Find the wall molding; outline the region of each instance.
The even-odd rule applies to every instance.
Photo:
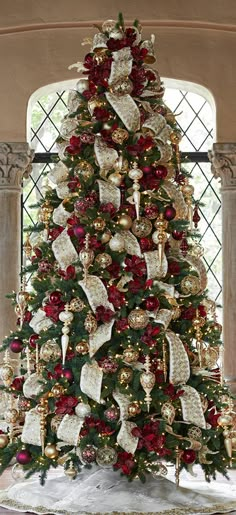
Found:
[[[207,31],[236,32],[236,24],[215,23],[202,21],[182,20],[146,20],[141,22],[143,27],[149,27],[168,28],[205,30]],[[54,30],[73,29],[83,28],[90,29],[95,25],[101,24],[101,20],[91,20],[89,21],[65,22],[30,24],[0,28],[0,36],[30,32]],[[126,22],[126,25],[132,24],[134,20]]]

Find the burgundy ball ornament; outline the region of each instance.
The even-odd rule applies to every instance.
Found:
[[[141,167],[141,171],[142,170],[144,174],[148,174],[152,172],[153,171],[152,166],[148,165],[144,165],[146,166]]]
[[[72,381],[73,383],[74,376],[71,369],[66,368],[62,370],[62,374],[61,374],[66,380],[67,378],[67,381],[71,383]]]
[[[89,445],[89,444],[82,450],[81,455],[83,461],[88,464],[94,462],[96,459],[96,449],[93,445]]]
[[[190,449],[187,449],[183,451],[181,458],[184,463],[189,464],[193,464],[195,462],[196,458],[196,452],[194,450]]]
[[[159,211],[158,207],[154,204],[149,204],[151,205],[147,205],[144,210],[145,214],[146,217],[151,220],[157,218]]]
[[[53,291],[49,296],[50,303],[55,304],[59,304],[61,301],[62,293],[59,291]]]
[[[80,239],[84,238],[85,234],[85,230],[83,226],[82,225],[79,225],[75,226],[73,230],[74,230],[74,235],[79,239]]]
[[[148,251],[153,249],[153,241],[149,238],[140,238],[139,242],[141,249],[142,252]]]
[[[29,338],[29,343],[30,347],[35,348],[36,348],[36,343],[39,338],[39,335],[37,334],[32,334]]]
[[[114,422],[119,419],[120,413],[119,409],[116,407],[110,407],[105,410],[104,415],[109,422]]]
[[[29,450],[25,449],[21,449],[16,455],[16,460],[19,464],[24,465],[26,465],[30,463],[32,459],[32,456]]]
[[[150,296],[146,298],[145,303],[145,309],[149,311],[157,311],[155,310],[159,309],[160,305],[159,299],[153,296]]]
[[[183,231],[179,231],[175,230],[172,233],[172,237],[176,240],[180,241],[183,237],[184,232]]]
[[[155,176],[159,179],[163,179],[167,176],[168,172],[168,171],[166,167],[162,165],[158,165],[155,169],[154,172]]]
[[[165,220],[170,221],[174,219],[176,215],[176,211],[174,207],[171,205],[168,206],[167,205],[164,211],[164,216]]]
[[[11,351],[14,353],[20,353],[22,350],[24,346],[22,340],[16,338],[11,341],[9,346]]]

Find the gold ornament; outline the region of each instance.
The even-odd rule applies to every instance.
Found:
[[[193,275],[189,275],[187,276],[186,276],[182,279],[180,284],[182,293],[185,295],[197,295],[200,291],[201,287],[199,277]]]
[[[41,346],[40,351],[40,359],[45,360],[43,361],[47,362],[55,361],[61,358],[61,349],[57,342],[53,340],[49,340]]]
[[[79,257],[81,264],[82,262],[84,277],[85,281],[87,280],[88,272],[89,268],[93,262],[94,258],[94,253],[92,249],[89,249],[89,234],[86,234],[85,239],[85,246],[79,253]],[[94,222],[94,228],[95,226],[95,221],[99,219],[96,219]]]
[[[106,232],[105,230],[101,237],[101,241],[102,243],[106,243],[109,242],[110,238],[111,240],[111,234],[110,230],[107,229]]]
[[[175,470],[175,482],[177,486],[179,486],[180,468],[181,454],[182,456],[183,451],[180,450],[178,445],[177,447],[176,445],[175,451],[176,455]]]
[[[135,402],[130,403],[127,408],[128,414],[130,417],[134,417],[141,413],[141,409],[140,405],[138,401],[133,401]]]
[[[217,421],[218,425],[219,425],[224,428],[224,427],[231,426],[233,424],[233,420],[232,416],[226,413],[223,413],[218,419]]]
[[[64,394],[65,390],[65,389],[61,384],[57,383],[52,387],[51,392],[52,396],[56,398],[59,397]]]
[[[141,374],[140,379],[141,386],[142,386],[146,394],[145,398],[144,399],[147,405],[147,409],[149,413],[152,398],[150,394],[154,386],[156,381],[155,376],[155,374],[150,371],[150,357],[147,355],[145,358],[145,363],[144,367],[146,371]]]
[[[185,179],[185,183],[182,187],[181,189],[184,196],[187,207],[187,216],[190,223],[190,230],[192,230],[193,216],[192,197],[194,192],[194,188],[193,186],[189,184],[189,180],[187,179]]]
[[[50,424],[52,432],[56,433],[62,420],[64,416],[65,415],[57,415],[53,417]]]
[[[76,352],[78,352],[80,354],[84,355],[88,353],[89,351],[89,346],[87,341],[83,340],[82,341],[76,344],[75,348]]]
[[[120,128],[116,128],[112,133],[112,140],[116,143],[122,145],[124,141],[125,141],[128,139],[129,135],[128,131],[124,129]]]
[[[162,416],[164,420],[166,420],[171,426],[174,421],[176,412],[174,407],[171,402],[166,402],[162,405],[161,412]]]
[[[84,161],[80,161],[78,165],[75,167],[74,172],[75,176],[81,176],[86,180],[93,176],[94,172],[94,170],[91,164],[83,160]]]
[[[45,452],[44,453],[46,457],[50,459],[54,459],[58,457],[59,451],[57,449],[55,444],[48,443],[45,448]]]
[[[77,471],[74,466],[72,461],[70,461],[69,466],[67,469],[64,469],[64,472],[67,477],[71,480],[73,480],[77,475]]]
[[[97,255],[95,260],[98,265],[103,269],[105,269],[112,264],[112,259],[110,255],[106,253],[102,253]]]
[[[189,437],[190,438],[196,440],[201,440],[202,436],[202,432],[200,428],[195,426],[194,426],[189,429],[188,428],[187,434]]]
[[[123,179],[122,175],[118,172],[113,172],[115,173],[110,174],[108,178],[108,181],[112,183],[114,186],[119,187],[121,184]]]
[[[154,242],[154,243],[158,245],[159,257],[160,262],[162,262],[164,254],[165,243],[167,239],[166,230],[168,226],[168,221],[164,219],[164,215],[165,214],[161,213],[160,214],[155,223],[156,224],[154,224],[157,230],[152,234],[152,238]]]
[[[123,351],[123,360],[128,363],[130,363],[137,362],[139,357],[139,351],[134,348],[130,345]]]
[[[0,449],[1,449],[5,448],[8,444],[9,443],[9,439],[8,435],[4,434],[0,434]]]
[[[128,320],[129,326],[133,329],[142,329],[146,327],[148,325],[149,321],[149,317],[146,311],[142,309],[138,308],[136,308],[130,312],[128,316]]]
[[[11,384],[13,377],[14,373],[13,368],[8,364],[6,363],[2,365],[0,369],[0,378],[2,379],[3,383],[5,386],[9,386]]]
[[[105,220],[101,217],[97,217],[93,222],[93,225],[96,231],[103,231],[106,225],[106,224]]]
[[[30,235],[28,232],[26,235],[26,239],[23,245],[23,249],[26,259],[30,260],[32,252],[32,246],[30,242]]]
[[[79,312],[83,310],[85,306],[83,302],[78,298],[75,298],[71,300],[69,306],[69,310],[73,312]]]
[[[40,436],[42,452],[42,457],[44,454],[45,447],[46,427],[46,420],[48,412],[48,401],[46,398],[42,398],[40,399],[40,403],[37,407],[37,410],[40,415]]]
[[[51,217],[53,210],[53,206],[51,205],[49,200],[46,200],[41,207],[39,213],[39,221],[41,221],[43,223],[45,227],[44,232],[44,239],[47,240],[49,231],[49,225]]]
[[[133,372],[132,369],[127,367],[124,367],[120,369],[118,373],[118,379],[121,384],[129,384],[132,380],[133,376]]]
[[[202,358],[203,366],[208,367],[206,368],[212,369],[216,368],[218,359],[219,359],[219,352],[217,348],[208,346],[210,347],[208,347],[202,350]]]
[[[91,311],[90,313],[88,313],[85,319],[84,326],[86,330],[89,334],[91,334],[95,332],[97,328],[97,323],[96,318],[92,315]]]
[[[138,169],[138,166],[136,162],[135,162],[132,169],[130,170],[128,174],[131,180],[132,179],[133,180],[133,184],[132,189],[133,187],[133,192],[132,196],[127,199],[130,203],[135,205],[136,214],[136,218],[140,221],[140,201],[141,197],[140,192],[140,187],[139,180],[143,177],[143,173],[142,170]],[[142,220],[146,220],[144,217]]]
[[[193,320],[193,326],[196,332],[196,341],[200,368],[202,368],[202,334],[201,327],[203,327],[205,323],[205,319],[204,318],[199,316],[199,312],[197,308],[196,312],[196,316]]]
[[[120,79],[111,85],[109,89],[111,93],[119,97],[131,93],[133,89],[133,85],[130,79],[126,78],[127,79],[124,78]]]
[[[118,217],[117,222],[123,230],[129,230],[131,227],[133,222],[131,217],[128,215],[126,214],[122,214]]]

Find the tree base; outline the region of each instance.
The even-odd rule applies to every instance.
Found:
[[[170,479],[155,479],[150,477],[145,484],[141,484],[139,480],[128,483],[126,478],[120,477],[118,473],[114,473],[110,470],[96,468],[95,470],[84,470],[75,480],[70,481],[64,475],[48,479],[44,487],[40,486],[38,481],[25,481],[14,485],[7,490],[0,492],[0,506],[13,510],[24,512],[28,511],[35,514],[74,515],[100,514],[107,515],[122,515],[126,513],[152,515],[156,514],[163,515],[197,515],[223,513],[229,513],[236,510],[236,485],[232,482],[216,482],[209,484],[192,478],[182,481],[183,486],[177,487]]]

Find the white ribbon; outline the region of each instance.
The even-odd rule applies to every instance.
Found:
[[[188,385],[181,385],[179,389],[184,390],[184,394],[180,396],[181,407],[182,407],[183,420],[189,423],[191,423],[206,430],[206,423],[199,393],[192,387]]]
[[[114,323],[114,318],[113,320],[108,323],[107,323],[100,325],[94,333],[90,334],[89,339],[89,354],[92,358],[97,351],[105,342],[110,341],[112,332],[112,328]]]
[[[128,254],[133,255],[140,257],[142,256],[141,249],[137,239],[130,231],[121,231],[117,234],[120,234],[124,240],[124,245],[125,249]]]
[[[159,258],[159,253],[156,249],[156,251],[145,252],[144,255],[145,260],[147,268],[147,279],[152,279],[164,277],[166,276],[168,268],[168,264],[165,253],[163,253],[163,256],[161,262]]]
[[[99,199],[101,204],[106,204],[110,202],[112,203],[117,210],[119,210],[120,206],[121,195],[120,194],[120,189],[113,185],[105,181],[101,180],[97,180],[99,187]]]
[[[103,371],[99,367],[95,359],[92,364],[86,363],[83,366],[81,371],[80,386],[81,391],[85,394],[90,398],[99,403],[100,403],[101,399],[101,392],[103,375]]]
[[[80,432],[82,428],[84,421],[84,420],[75,415],[72,415],[66,414],[63,418],[58,428],[57,433],[57,437],[64,442],[71,445],[76,446],[78,445],[78,441]]]
[[[169,353],[170,357],[169,364],[169,382],[175,385],[181,384],[187,382],[190,376],[190,367],[188,355],[180,338],[174,333],[168,330],[166,334],[166,337],[169,344]]]
[[[78,284],[80,285],[86,295],[91,308],[95,312],[97,307],[101,305],[107,308],[114,310],[114,306],[108,299],[108,294],[106,289],[103,283],[100,278],[96,276],[89,275],[86,279],[81,280]]]
[[[41,447],[40,426],[40,414],[36,411],[35,407],[26,413],[21,438],[22,443],[30,444],[34,445],[39,446]]]
[[[52,217],[54,223],[59,225],[63,227],[65,227],[68,219],[71,215],[71,213],[65,210],[64,206],[62,202],[58,207],[54,209]]]
[[[45,312],[40,308],[35,314],[32,318],[30,322],[29,321],[29,326],[33,329],[36,334],[38,334],[42,331],[44,331],[50,328],[53,324],[53,322],[47,317]]]
[[[66,268],[74,262],[78,260],[78,255],[73,245],[69,236],[68,237],[67,229],[65,229],[57,238],[57,239],[53,241],[52,246],[52,248],[55,258],[58,262],[61,268],[65,270]]]
[[[132,430],[133,429],[137,427],[135,423],[133,422],[126,421],[122,421],[121,427],[119,432],[117,436],[117,442],[125,451],[129,453],[134,454],[137,448],[138,442],[138,437],[134,437],[131,432]]]
[[[108,146],[105,142],[101,137],[97,135],[95,138],[94,149],[97,161],[100,168],[104,170],[109,170],[113,168],[119,156],[118,157],[118,152],[114,149]]]

